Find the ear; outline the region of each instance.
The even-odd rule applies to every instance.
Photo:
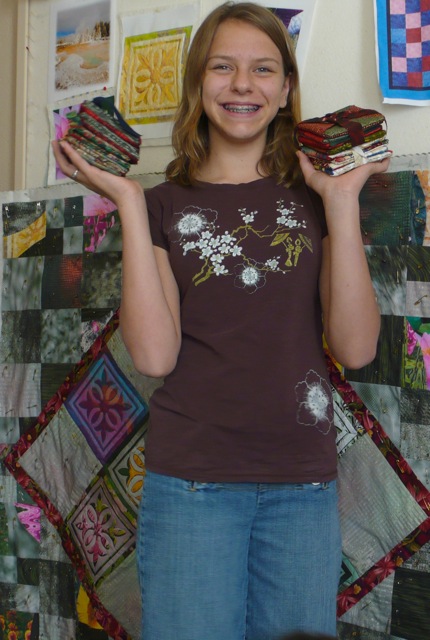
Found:
[[[283,87],[281,92],[280,103],[280,108],[285,108],[287,104],[287,102],[290,86],[290,79],[288,75],[285,79]]]

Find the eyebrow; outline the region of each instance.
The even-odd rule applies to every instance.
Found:
[[[261,58],[257,58],[251,61],[257,63],[273,62],[274,63],[280,65],[283,63],[274,58],[270,57],[263,57]],[[236,59],[235,58],[235,56],[231,56],[222,54],[215,54],[209,57],[208,56],[208,61],[215,59],[227,60],[227,61]]]

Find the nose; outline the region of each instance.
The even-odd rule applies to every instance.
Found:
[[[248,70],[242,69],[237,69],[232,76],[231,83],[233,90],[239,93],[246,93],[252,90],[252,79],[251,74]]]

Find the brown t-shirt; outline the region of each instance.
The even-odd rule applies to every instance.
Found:
[[[322,204],[318,196],[303,185],[292,190],[280,186],[270,177],[239,185],[201,183],[188,188],[166,182],[148,191],[147,197],[153,243],[169,252],[171,266],[179,287],[181,304],[182,344],[176,368],[151,398],[150,408],[151,422],[146,441],[146,462],[149,470],[195,481],[318,482],[333,479],[336,475],[335,431],[331,393],[322,345],[322,328],[318,284],[321,259],[321,239],[327,232]]]

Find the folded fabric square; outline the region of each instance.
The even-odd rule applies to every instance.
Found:
[[[390,156],[392,152],[388,149],[388,142],[385,116],[373,110],[364,109],[351,105],[322,117],[309,119],[298,124],[295,132],[297,144],[302,151],[307,154],[316,168],[331,175],[339,175],[365,163],[378,161]]]
[[[91,164],[116,175],[126,175],[130,168],[130,164],[138,164],[141,142],[141,136],[127,124],[117,109],[106,99],[102,97],[97,97],[92,100],[83,102],[64,138]]]

